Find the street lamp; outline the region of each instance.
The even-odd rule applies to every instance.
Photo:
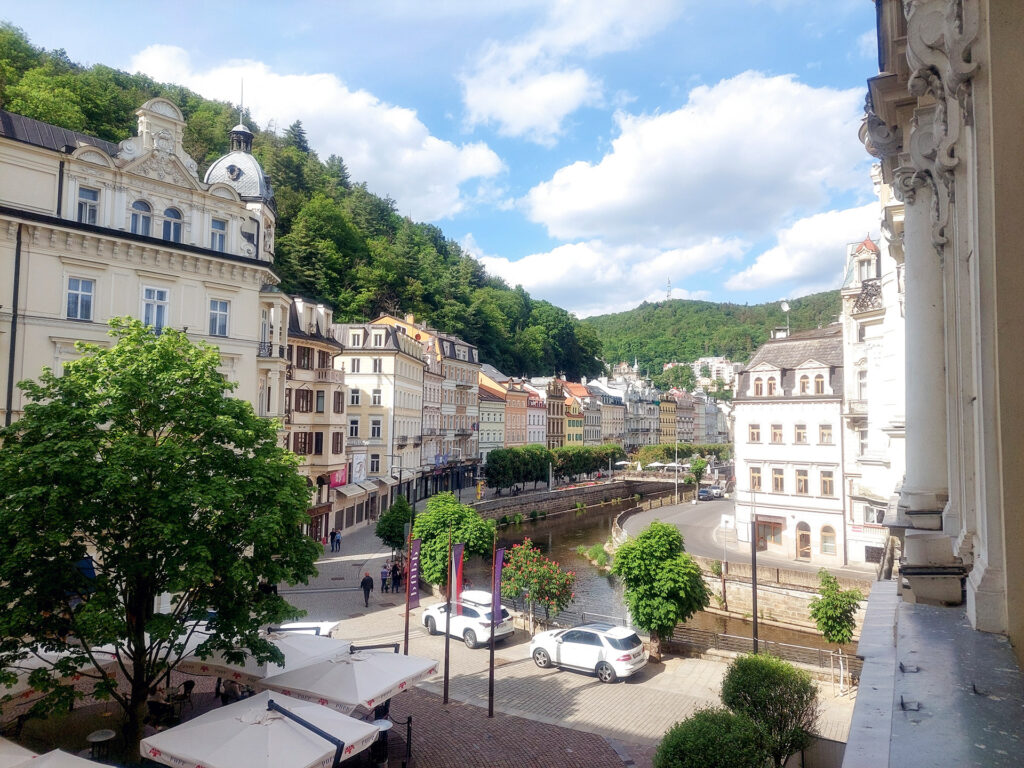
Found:
[[[786,317],[787,324],[786,328],[787,332],[787,339],[790,333],[789,314],[790,310],[790,306],[786,300],[782,300],[780,305],[783,312],[785,313]]]

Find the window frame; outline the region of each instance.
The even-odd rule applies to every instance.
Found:
[[[360,422],[360,417],[350,417],[348,421],[348,438],[359,438]]]
[[[380,473],[380,462],[381,454],[370,454],[369,457],[368,471],[372,473]]]
[[[143,284],[142,289],[142,318],[145,325],[152,328],[158,333],[170,324],[170,288]],[[146,316],[151,306],[155,315],[161,316],[161,322],[157,324],[149,321]],[[148,297],[146,292],[153,292],[153,297]],[[163,294],[163,298],[159,298],[159,294]]]
[[[814,395],[825,395],[825,382],[823,374],[817,374],[814,379]]]
[[[749,470],[750,475],[749,479],[750,483],[750,489],[755,492],[762,492],[762,476],[761,467],[750,467]]]
[[[772,468],[772,493],[785,493],[785,483],[784,470],[780,468]]]
[[[372,373],[383,373],[383,359],[378,357],[372,358]]]
[[[807,444],[807,424],[796,424],[794,427],[794,444],[803,445]]]
[[[379,388],[374,388],[371,392],[371,405],[376,406],[382,406],[382,390]]]
[[[78,189],[76,215],[76,221],[94,226],[98,225],[99,217],[99,207],[101,199],[101,190],[99,189],[87,186],[79,186]],[[83,193],[92,193],[96,196],[91,199],[87,197],[83,197]]]
[[[750,424],[748,427],[748,443],[761,443],[761,435],[760,424]]]
[[[822,497],[835,497],[834,476],[833,471],[829,470],[822,470],[820,473],[820,488]]]
[[[349,406],[357,406],[357,407],[361,405],[361,390],[358,388],[351,388],[349,392]]]
[[[795,469],[796,491],[796,495],[809,495],[809,471],[806,469]]]
[[[93,310],[95,303],[96,282],[95,278],[80,277],[76,275],[68,275],[65,282],[65,319],[81,322],[93,322]],[[87,311],[82,311],[83,302],[82,298],[88,296]],[[71,303],[72,297],[76,297],[75,306],[75,314],[71,310]],[[84,282],[91,286],[87,292],[82,290]],[[78,287],[72,287],[72,281],[78,281]]]
[[[129,227],[131,233],[143,236],[151,236],[152,228],[153,213],[152,206],[146,201],[142,199],[138,199],[132,202],[130,209]]]
[[[225,299],[211,298],[209,301],[209,326],[208,331],[210,336],[225,337],[229,336],[230,306],[230,301]],[[215,308],[214,304],[223,306]],[[221,333],[221,324],[223,328]]]
[[[376,417],[370,419],[370,438],[382,438],[383,419]]]
[[[215,251],[222,252],[226,252],[226,239],[228,228],[228,220],[212,217],[210,227],[210,249]],[[218,228],[218,223],[222,226]]]
[[[820,531],[820,552],[824,555],[836,555],[837,551],[837,535],[835,529],[829,525],[823,525]]]
[[[819,424],[819,445],[833,445],[833,433],[831,424]]]
[[[783,444],[783,424],[771,424],[771,444],[776,445]]]
[[[174,206],[170,206],[164,209],[162,225],[162,239],[165,241],[179,244],[182,242],[184,218],[183,213]]]

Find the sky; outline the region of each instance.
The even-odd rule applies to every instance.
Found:
[[[191,2],[157,5],[109,1],[96,5],[38,0],[0,11],[38,46],[65,49],[72,60],[87,65],[99,63],[183,85],[207,97],[237,103],[241,96],[260,128],[280,131],[299,119],[319,156],[340,155],[354,179],[395,200],[400,215],[435,224],[496,275],[582,317],[620,311],[668,297],[754,304],[839,287],[848,243],[877,235],[879,214],[870,176],[871,159],[857,138],[868,78],[877,72],[873,3],[867,0],[422,0]]]

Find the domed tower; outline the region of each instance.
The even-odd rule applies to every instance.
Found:
[[[258,161],[251,153],[253,134],[245,125],[240,123],[230,130],[230,152],[212,163],[206,173],[204,181],[210,185],[221,183],[232,187],[246,204],[247,208],[254,213],[250,227],[243,227],[243,235],[256,246],[257,258],[273,261],[274,234],[276,219],[276,202],[270,181]]]

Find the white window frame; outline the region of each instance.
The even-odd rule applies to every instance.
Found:
[[[142,299],[141,316],[145,325],[152,327],[158,332],[170,324],[169,312],[170,306],[170,289],[165,287],[144,285],[142,289]],[[149,317],[150,307],[155,317]],[[151,320],[160,320],[161,322],[151,322]],[[146,295],[152,291],[152,296]]]
[[[360,358],[354,358],[356,357],[350,359],[350,373],[360,373]]]
[[[164,210],[162,226],[162,239],[168,242],[178,243],[182,243],[184,215],[180,210],[173,206],[169,206]],[[178,215],[178,218],[174,218],[171,214],[172,211]]]
[[[369,467],[368,471],[372,473],[380,473],[380,454],[370,454],[369,459]]]
[[[382,403],[382,389],[373,389],[371,394],[372,398],[371,404],[375,406],[380,406]]]
[[[360,417],[350,417],[348,421],[348,437],[353,438],[358,438],[360,427]]]
[[[79,186],[78,191],[76,221],[92,225],[97,225],[99,218],[99,206],[102,192],[98,189],[86,186]],[[89,197],[90,193],[95,197]]]
[[[373,358],[373,373],[381,373],[383,370],[383,358]]]
[[[130,222],[130,229],[131,233],[145,236],[151,236],[152,228],[152,207],[146,200],[134,200],[131,207]],[[146,206],[143,208],[136,206]]]
[[[361,406],[361,390],[357,388],[351,388],[349,394],[349,406]]]
[[[221,252],[226,251],[226,240],[228,223],[226,219],[211,218],[210,243],[210,249]]]
[[[378,438],[382,437],[382,419],[378,418],[371,418],[370,434],[370,438]]]
[[[66,283],[65,310],[67,319],[85,322],[91,322],[93,318],[93,310],[95,302],[95,293],[96,283],[95,279],[76,276],[68,276]],[[88,296],[88,312],[82,312],[82,298]],[[71,308],[72,296],[76,298],[76,311],[72,315]],[[82,289],[85,283],[89,284],[88,291]],[[77,285],[73,286],[71,281],[77,281]]]
[[[226,337],[229,335],[230,323],[230,301],[225,299],[211,298],[209,301],[209,336]]]

